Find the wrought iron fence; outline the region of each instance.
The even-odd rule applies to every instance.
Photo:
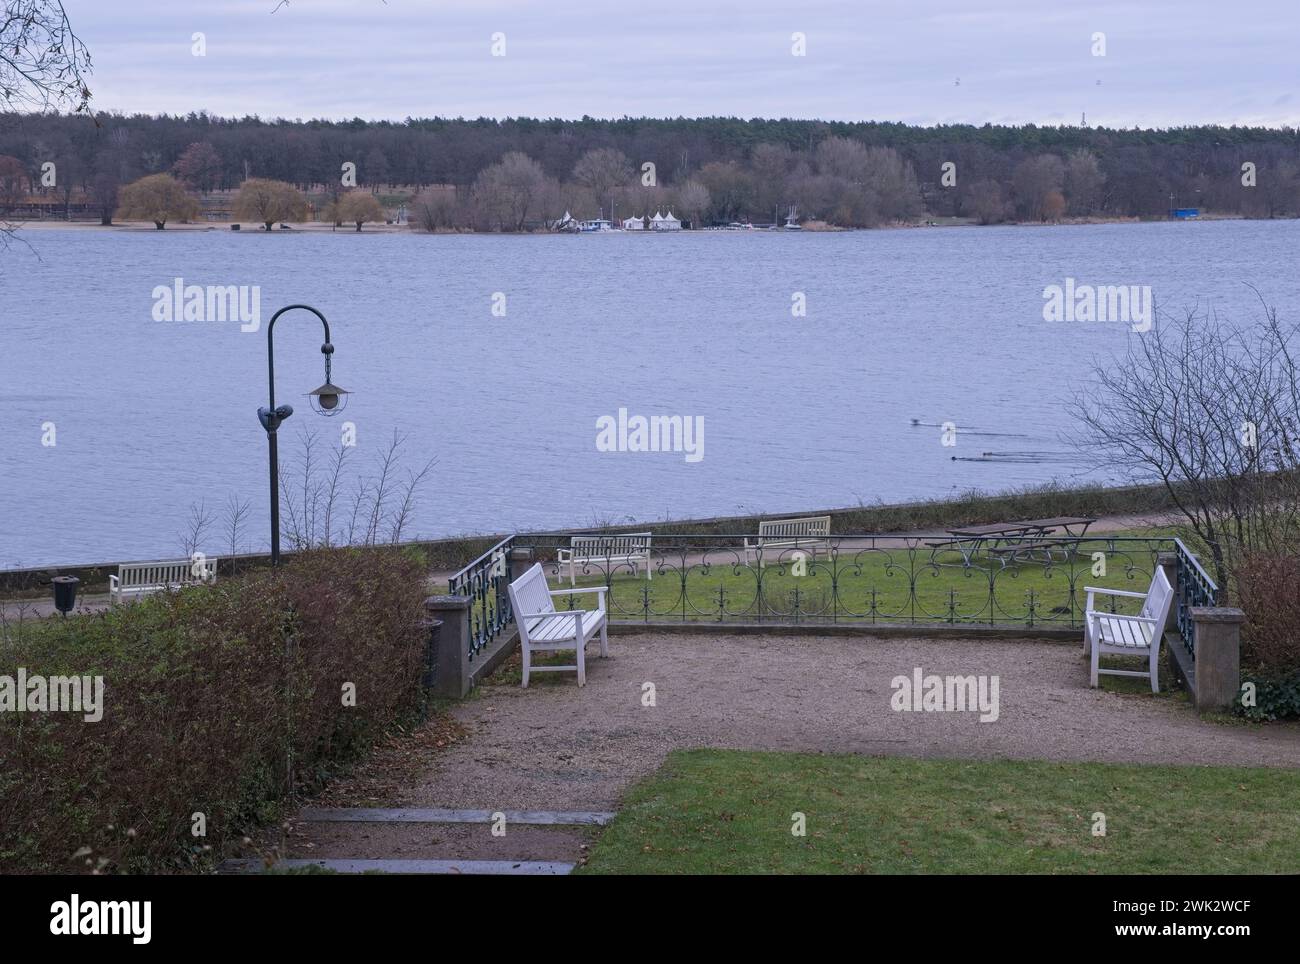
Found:
[[[472,660],[513,620],[507,588],[513,577],[510,549],[513,537],[507,537],[452,576],[449,581],[449,594],[471,598],[469,655]]]
[[[541,564],[549,580],[606,586],[609,619],[623,621],[767,622],[804,624],[949,625],[1082,628],[1087,586],[1145,591],[1161,553],[1175,553],[1178,561],[1177,624],[1190,650],[1190,606],[1213,604],[1217,589],[1188,549],[1178,539],[1113,536],[1044,538],[1012,541],[1002,538],[955,539],[943,536],[846,535],[761,542],[756,535],[657,535],[621,555],[597,548],[561,566],[558,551],[574,548],[571,532],[509,536],[452,577],[449,591],[472,598],[470,657],[475,656],[512,621],[506,586],[522,565]],[[1118,612],[1141,602],[1103,595],[1102,604]],[[582,603],[569,595],[561,605],[572,608]]]
[[[1196,556],[1179,540],[1174,540],[1178,557],[1176,588],[1177,626],[1181,639],[1191,658],[1195,660],[1195,645],[1194,628],[1190,611],[1194,607],[1217,605],[1219,591],[1217,585],[1200,564]]]

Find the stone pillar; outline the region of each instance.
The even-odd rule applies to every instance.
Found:
[[[1227,709],[1237,702],[1240,695],[1240,629],[1246,618],[1242,609],[1220,607],[1194,607],[1190,611],[1194,626],[1195,703],[1198,710]]]
[[[440,637],[434,694],[440,697],[460,698],[468,693],[472,684],[469,655],[471,626],[470,621],[472,599],[466,596],[438,595],[425,599],[424,607],[429,618],[443,620]]]

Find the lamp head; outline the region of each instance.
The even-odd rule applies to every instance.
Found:
[[[328,417],[336,415],[346,407],[347,397],[351,393],[327,381],[309,393],[313,407],[318,413]]]

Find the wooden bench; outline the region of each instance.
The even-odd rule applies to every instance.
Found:
[[[585,686],[585,645],[599,634],[601,657],[608,657],[605,586],[565,590],[548,590],[544,572],[540,563],[535,563],[530,569],[507,586],[514,617],[519,631],[522,657],[522,686],[527,688],[531,672],[577,671],[579,686]],[[592,592],[598,594],[598,608],[594,610],[555,610],[552,597],[577,594]],[[532,653],[538,651],[576,650],[574,665],[546,666],[532,666]]]
[[[120,564],[117,575],[109,575],[110,606],[120,603],[125,599],[195,584],[215,582],[218,560],[213,557],[193,560],[175,560],[127,563]]]
[[[571,585],[576,585],[576,572],[580,566],[586,571],[593,564],[607,575],[611,575],[616,566],[629,566],[633,574],[637,573],[640,565],[644,564],[648,581],[652,578],[650,557],[652,532],[626,534],[578,535],[572,536],[570,548],[560,548],[557,553],[557,569],[568,567]]]
[[[745,560],[748,564],[751,553],[759,556],[760,568],[764,568],[770,557],[779,557],[783,549],[808,549],[815,559],[818,549],[829,550],[831,516],[820,516],[760,521],[756,540],[752,544],[747,537],[744,543]]]
[[[1097,687],[1099,674],[1139,677],[1149,676],[1152,693],[1159,692],[1158,675],[1159,651],[1165,625],[1173,600],[1174,592],[1162,566],[1156,566],[1149,590],[1145,593],[1085,586],[1086,595],[1084,648],[1091,661],[1091,687]],[[1128,615],[1096,609],[1094,600],[1097,595],[1118,596],[1145,600],[1138,615]],[[1100,655],[1124,655],[1145,657],[1148,661],[1147,672],[1099,668]]]

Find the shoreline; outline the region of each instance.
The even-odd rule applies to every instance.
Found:
[[[980,224],[970,219],[934,217],[915,222],[886,224],[870,228],[855,228],[828,226],[804,227],[798,231],[762,229],[738,230],[723,228],[685,229],[669,232],[615,230],[591,233],[641,235],[706,235],[729,234],[788,235],[846,233],[934,228],[995,228],[999,227],[1044,228],[1096,225],[1184,223],[1173,218],[1103,217],[1073,218],[1052,222],[1008,221],[992,224]],[[0,222],[17,232],[63,230],[98,232],[222,232],[259,235],[284,233],[278,228],[268,233],[258,224],[230,221],[176,222],[159,231],[152,222],[124,221],[103,225],[93,220],[11,219]],[[546,230],[511,232],[456,230],[424,231],[412,224],[367,224],[359,233],[352,224],[336,228],[326,222],[287,222],[290,233],[297,232],[316,234],[377,234],[523,236],[567,236],[576,233]],[[1230,214],[1206,214],[1193,220],[1200,221],[1293,221],[1300,218],[1251,218]],[[240,224],[239,232],[231,231],[234,224]]]

